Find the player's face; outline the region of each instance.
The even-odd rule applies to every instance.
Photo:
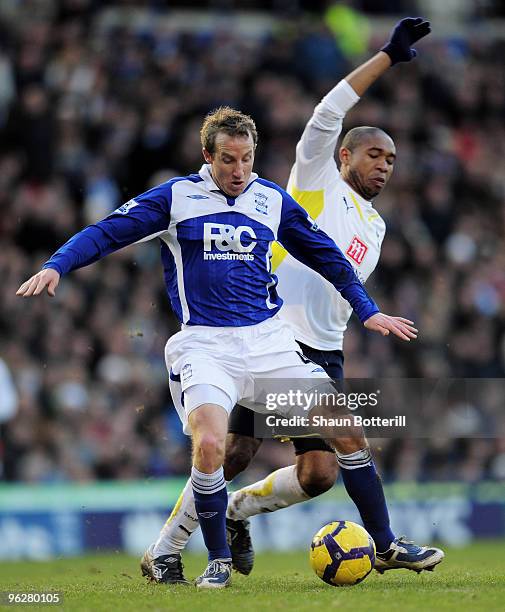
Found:
[[[221,190],[228,195],[232,197],[237,197],[243,192],[247,185],[253,168],[255,147],[253,139],[251,135],[245,136],[231,136],[225,133],[221,132],[216,135],[214,154],[210,154],[206,149],[203,149],[203,154],[205,159],[211,166],[212,177]]]
[[[363,197],[367,200],[372,200],[382,191],[392,174],[396,157],[396,150],[392,139],[385,134],[378,134],[369,137],[352,151],[344,148],[340,149],[341,171],[342,177]]]

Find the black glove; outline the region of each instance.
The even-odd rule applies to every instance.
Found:
[[[390,40],[381,50],[388,54],[393,65],[399,62],[411,61],[417,54],[416,50],[410,46],[431,32],[430,22],[420,17],[415,18],[409,17],[401,20],[395,27],[392,33]]]

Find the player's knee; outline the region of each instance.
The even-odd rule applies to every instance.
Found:
[[[362,450],[368,447],[368,444],[363,432],[360,427],[360,429],[356,431],[354,435],[344,438],[339,438],[334,441],[333,445],[339,454],[346,455]]]
[[[335,476],[324,474],[313,474],[303,477],[300,483],[304,491],[311,497],[315,497],[324,493],[330,489],[334,485],[336,478],[336,472]]]
[[[335,456],[331,453],[326,452],[320,453],[316,460],[309,459],[298,463],[297,470],[298,480],[305,493],[311,497],[315,497],[324,493],[330,489],[334,484],[336,480],[338,470]]]
[[[204,433],[199,438],[194,447],[194,459],[195,463],[205,469],[214,471],[223,465],[224,457],[224,441],[217,436],[211,433]]]
[[[226,450],[224,466],[225,479],[229,481],[234,479],[240,473],[247,468],[259,448],[261,441],[253,438],[236,434],[229,434],[226,445]]]

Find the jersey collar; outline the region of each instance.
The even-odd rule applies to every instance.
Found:
[[[205,186],[208,191],[216,191],[221,193],[220,189],[215,182],[212,177],[210,169],[211,169],[210,164],[203,164],[199,171],[199,175],[201,176],[204,181]],[[242,193],[244,193],[254,181],[258,178],[257,174],[253,172],[250,176],[250,178],[246,187]]]

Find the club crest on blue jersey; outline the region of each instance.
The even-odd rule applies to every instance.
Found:
[[[268,205],[267,203],[268,197],[264,194],[260,192],[254,192],[255,203],[255,207],[256,211],[264,215],[268,215]]]

